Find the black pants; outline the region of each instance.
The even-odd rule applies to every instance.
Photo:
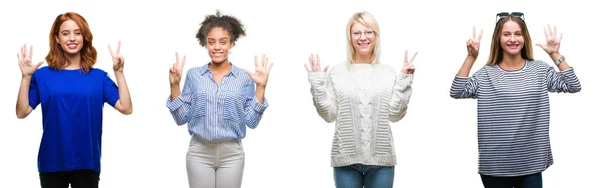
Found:
[[[541,173],[535,173],[535,174],[513,177],[497,177],[493,176],[481,175],[481,178],[485,188],[542,188],[542,178]]]
[[[71,188],[98,188],[99,180],[99,173],[92,170],[83,170],[64,171],[58,172],[43,172],[39,173],[40,175],[40,182],[42,188],[68,188],[70,183]]]

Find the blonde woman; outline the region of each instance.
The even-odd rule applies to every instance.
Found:
[[[336,126],[331,153],[331,164],[334,169],[334,179],[336,187],[345,188],[389,188],[393,187],[394,171],[396,160],[393,138],[389,123],[399,121],[405,116],[412,91],[411,85],[415,68],[412,63],[416,53],[408,60],[406,51],[402,70],[398,73],[389,65],[379,63],[380,43],[380,33],[377,21],[369,12],[358,12],[353,15],[348,22],[346,31],[348,52],[347,61],[322,70],[319,56],[312,55],[309,59],[310,65],[305,65],[308,75],[314,104],[319,115],[328,123],[335,122]]]

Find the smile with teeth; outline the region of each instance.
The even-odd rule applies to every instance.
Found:
[[[370,43],[358,43],[359,46],[363,47],[367,47]]]
[[[507,46],[511,48],[518,48],[519,46],[519,44],[508,44]]]
[[[78,45],[79,44],[72,43],[67,44],[68,48],[71,49],[76,49]]]
[[[222,56],[223,54],[223,52],[213,52],[212,54],[215,56]]]

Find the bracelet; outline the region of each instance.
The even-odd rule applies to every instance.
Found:
[[[557,66],[565,60],[565,59],[564,55],[561,55],[561,56],[558,60],[554,62],[556,66]]]

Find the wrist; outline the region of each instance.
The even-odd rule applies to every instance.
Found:
[[[262,90],[266,89],[266,84],[262,85],[264,84],[257,84],[256,87],[256,89],[264,89]]]

